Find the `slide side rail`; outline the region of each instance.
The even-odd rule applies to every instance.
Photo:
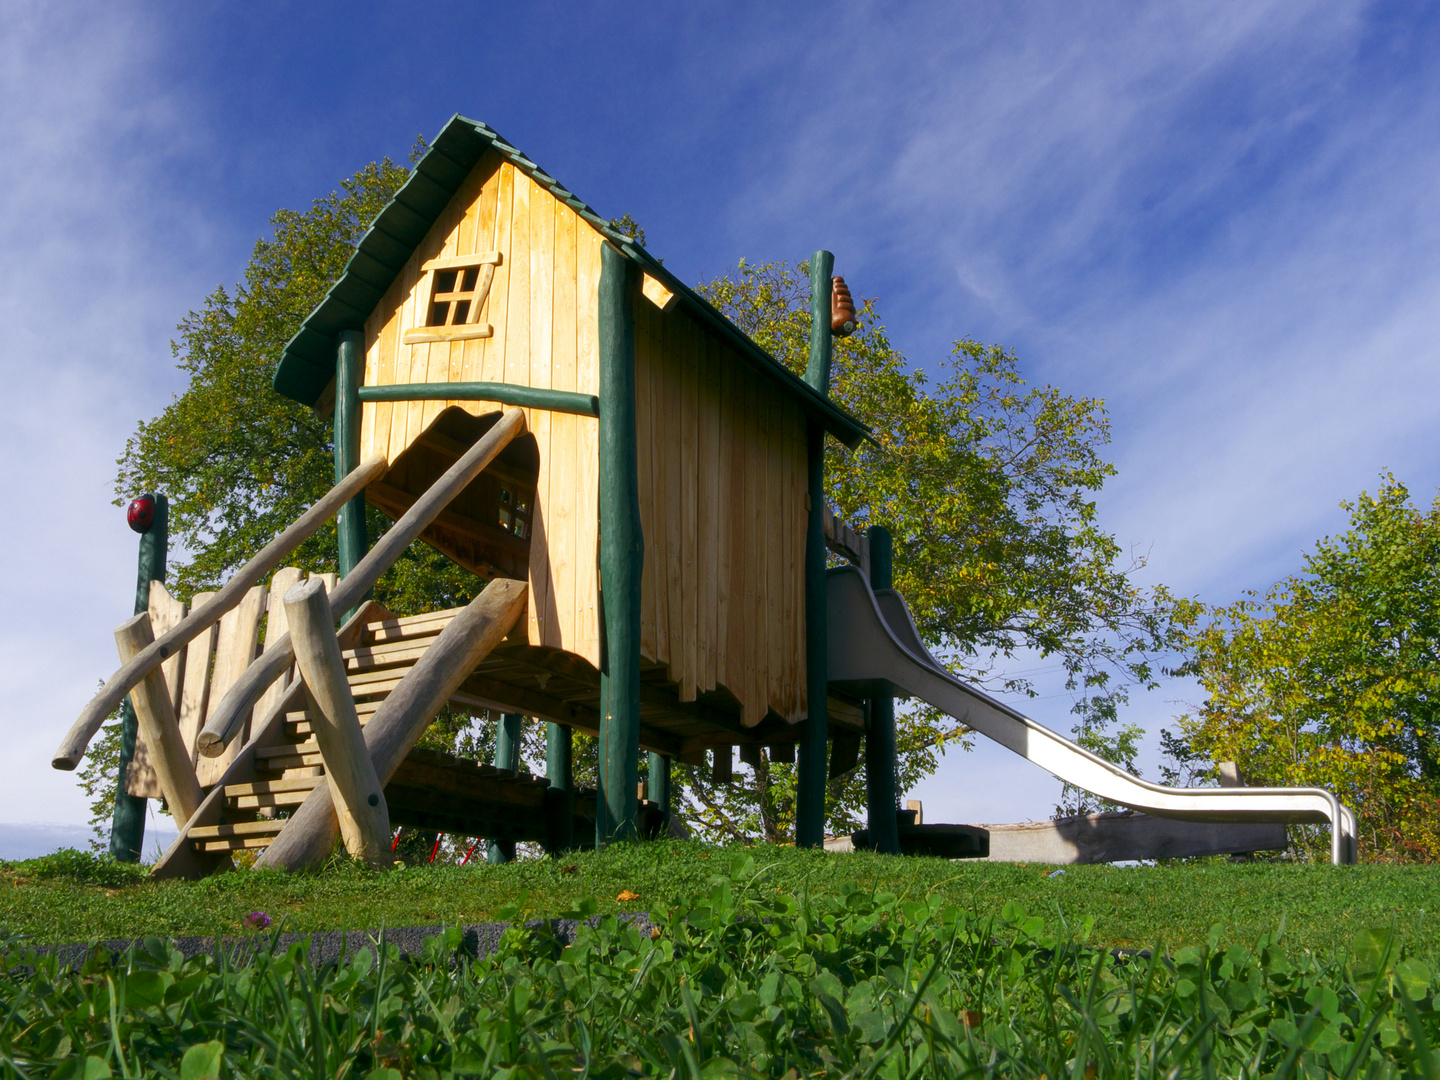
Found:
[[[891,589],[873,593],[863,572],[852,566],[827,571],[829,681],[870,692],[879,691],[920,698],[1063,780],[1117,804],[1162,817],[1193,821],[1323,823],[1332,826],[1331,857],[1336,865],[1355,862],[1356,824],[1353,813],[1330,792],[1319,788],[1172,788],[1140,779],[966,683],[939,664],[924,647],[903,599]]]

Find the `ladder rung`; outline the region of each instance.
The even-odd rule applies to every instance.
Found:
[[[267,847],[273,840],[274,836],[255,836],[251,837],[239,837],[220,840],[196,841],[197,848],[205,852],[226,852],[244,849],[254,849]]]
[[[205,840],[232,837],[258,836],[262,835],[272,836],[282,830],[287,820],[263,819],[258,821],[212,826],[198,826],[189,830],[189,838],[193,840]]]

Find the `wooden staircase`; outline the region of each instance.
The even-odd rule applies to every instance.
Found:
[[[462,826],[497,830],[493,814],[468,804],[483,803],[545,816],[547,779],[506,770],[419,748],[412,751],[385,791],[393,825],[450,826],[442,831],[459,832]],[[325,775],[319,747],[312,734],[312,718],[304,710],[287,712],[279,741],[255,750],[255,779],[225,785],[225,807],[218,824],[191,827],[188,837],[198,852],[223,853],[266,848],[285,826],[290,812],[302,803]],[[362,728],[460,609],[403,618],[380,611],[377,621],[367,623],[356,646],[341,651]],[[415,804],[435,802],[418,796],[437,787],[442,806]]]

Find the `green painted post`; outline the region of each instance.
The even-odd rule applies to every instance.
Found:
[[[647,797],[650,802],[660,805],[664,813],[667,831],[671,812],[671,758],[651,750],[648,761]]]
[[[573,732],[569,727],[551,722],[547,724],[546,757],[546,772],[549,783],[546,800],[547,812],[550,817],[547,848],[551,855],[558,855],[574,847]]]
[[[807,432],[809,512],[805,553],[806,667],[808,715],[798,748],[796,826],[796,847],[820,847],[824,839],[828,736],[827,615],[825,574],[826,554],[823,529],[825,432],[822,424],[811,419]],[[828,395],[832,354],[830,327],[831,276],[834,256],[823,249],[811,257],[811,336],[806,381],[822,395]]]
[[[869,729],[866,734],[867,819],[870,844],[880,853],[899,854],[896,785],[896,745],[893,695],[881,694],[869,698]],[[870,580],[875,590],[893,588],[891,532],[881,526],[871,526],[868,532],[870,557]]]
[[[364,361],[363,332],[354,329],[340,331],[337,352],[335,408],[333,424],[334,476],[337,483],[360,464],[361,410],[359,387],[363,381]],[[366,501],[361,493],[344,505],[337,515],[340,577],[348,575],[364,556],[367,550]]]
[[[805,380],[823,396],[828,396],[832,360],[831,305],[834,258],[832,253],[823,249],[815,252],[810,261],[811,305],[810,345]]]
[[[597,846],[635,836],[639,753],[641,575],[644,553],[639,507],[635,401],[634,315],[635,265],[608,244],[602,246],[602,264],[598,291],[599,337],[599,467],[600,571],[604,637],[601,678],[600,755],[600,797],[597,801]]]
[[[125,790],[126,777],[135,752],[139,725],[128,695],[122,708],[120,753],[117,774],[109,852],[119,862],[138,862],[142,850],[147,802],[145,798],[127,794]],[[153,500],[153,517],[148,526],[141,529],[137,568],[134,615],[147,610],[151,580],[164,581],[168,544],[168,501],[163,494],[147,494],[139,498]],[[137,528],[132,517],[132,528]]]
[[[493,763],[495,767],[515,772],[519,769],[522,715],[507,713],[502,715],[497,729]],[[515,844],[513,840],[490,840],[487,850],[487,863],[498,865],[513,861],[515,857]]]

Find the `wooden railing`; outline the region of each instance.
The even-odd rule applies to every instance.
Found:
[[[51,759],[54,769],[75,770],[95,733],[131,690],[170,656],[211,627],[240,602],[250,588],[259,582],[346,504],[388,469],[386,458],[378,456],[363,462],[246,564],[220,591],[159,638],[137,652],[115,672],[76,720]]]

